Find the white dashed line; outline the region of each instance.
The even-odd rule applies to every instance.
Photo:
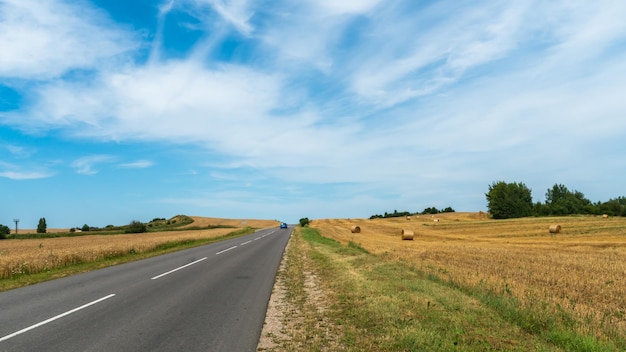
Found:
[[[61,318],[69,315],[76,312],[115,296],[115,294],[111,294],[101,298],[61,314],[21,330],[6,336],[0,338],[0,342],[5,341],[14,337],[21,334],[49,323]]]
[[[159,275],[152,278],[151,279],[151,280],[155,280],[172,273],[187,267],[195,264],[202,261],[207,259],[207,257],[205,257],[190,263],[177,268],[169,271],[165,273]]]
[[[234,246],[229,248],[216,253],[216,255],[218,255],[231,250],[237,248],[237,246]]]

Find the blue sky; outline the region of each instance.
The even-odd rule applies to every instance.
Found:
[[[460,1],[304,0],[300,1],[154,0],[0,0],[0,223],[13,227],[13,218],[20,218],[22,228],[35,228],[40,217],[45,217],[49,227],[118,225],[181,214],[218,217],[277,219],[295,223],[298,219],[365,217],[387,211],[420,211],[430,206],[466,211],[486,210],[485,194],[493,181],[522,182],[532,189],[534,201],[545,201],[545,191],[557,183],[582,192],[593,202],[626,195],[626,1]]]

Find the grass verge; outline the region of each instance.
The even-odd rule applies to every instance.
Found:
[[[296,244],[289,250],[287,268],[283,274],[289,291],[287,299],[292,305],[292,313],[284,319],[292,323],[285,328],[293,340],[283,343],[280,350],[289,351],[474,351],[506,350],[511,351],[618,351],[624,348],[619,341],[600,341],[575,329],[570,318],[565,315],[557,317],[547,315],[539,301],[536,306],[522,306],[504,292],[499,294],[462,287],[444,277],[424,273],[406,264],[382,255],[378,256],[369,253],[355,242],[346,246],[322,236],[315,229],[303,228],[295,231],[292,240]],[[306,282],[309,275],[314,275],[323,289],[328,309],[322,312],[312,305]]]
[[[216,242],[253,233],[256,229],[248,227],[225,235],[212,238],[167,242],[159,245],[153,250],[138,253],[131,248],[127,253],[108,257],[100,260],[87,262],[76,262],[70,265],[64,267],[51,269],[43,272],[16,275],[10,278],[0,279],[0,292],[59,278],[103,268],[160,255]]]

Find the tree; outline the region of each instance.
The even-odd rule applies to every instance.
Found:
[[[602,203],[598,205],[599,211],[604,214],[607,214],[613,216],[626,216],[626,197],[619,197],[615,199],[609,199],[609,201]]]
[[[10,233],[10,229],[8,226],[0,224],[0,239],[6,239],[7,235],[11,234]]]
[[[127,233],[142,233],[146,232],[146,225],[143,223],[139,221],[133,220],[128,226],[126,230],[124,231]]]
[[[552,188],[547,190],[546,195],[546,205],[548,214],[553,215],[560,215],[581,214],[588,213],[590,210],[589,206],[592,202],[585,198],[584,194],[576,190],[571,191],[565,186],[561,184],[555,184]]]
[[[498,181],[489,185],[489,191],[485,194],[488,205],[488,209],[492,217],[496,219],[518,218],[532,215],[533,210],[532,195],[531,191],[524,183],[507,183],[503,181]]]
[[[45,218],[40,218],[37,227],[36,232],[39,233],[46,233],[47,230],[47,226]]]
[[[435,207],[428,207],[423,210],[422,214],[438,214],[439,212],[439,210]]]
[[[310,221],[306,216],[305,218],[301,218],[299,221],[300,226],[303,227],[307,227],[309,225]]]
[[[90,231],[90,227],[86,224],[84,224],[81,229],[83,232]]]

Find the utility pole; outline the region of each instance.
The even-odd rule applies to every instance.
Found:
[[[19,233],[18,232],[18,224],[20,220],[21,219],[13,219],[13,220],[15,223],[15,234]]]

